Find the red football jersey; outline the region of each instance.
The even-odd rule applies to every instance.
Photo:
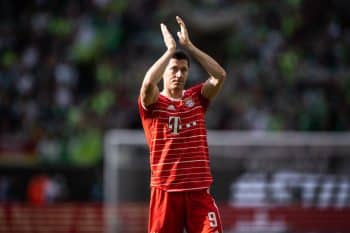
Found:
[[[210,102],[200,94],[203,84],[199,84],[185,91],[181,100],[174,100],[166,97],[160,93],[157,102],[149,106],[145,109],[141,104],[140,97],[138,101],[139,111],[150,152],[151,180],[151,186],[156,187],[168,191],[180,191],[202,189],[208,188],[213,180],[210,169],[207,139],[207,133],[205,123],[205,113]]]

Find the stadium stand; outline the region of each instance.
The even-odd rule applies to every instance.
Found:
[[[159,22],[164,21],[173,29],[175,15],[181,15],[191,29],[191,38],[223,64],[228,74],[227,83],[221,95],[216,98],[208,116],[208,129],[247,131],[288,131],[340,132],[350,131],[350,3],[345,0],[305,0],[259,1],[201,0],[179,1],[161,0],[90,0],[84,1],[52,0],[0,1],[0,214],[0,220],[14,218],[18,208],[30,208],[26,206],[8,206],[7,203],[55,204],[60,203],[98,202],[102,201],[103,134],[111,128],[141,129],[136,102],[141,81],[147,68],[164,48],[159,30]],[[318,188],[317,205],[326,207],[334,199],[340,209],[349,198],[349,180],[343,180],[336,170],[349,171],[350,164],[346,163],[341,167],[334,157],[336,167],[329,167],[327,174],[304,173],[298,188],[305,190],[302,197],[305,205],[316,200],[311,189]],[[266,187],[278,188],[279,181],[290,178],[294,175],[276,173],[271,177],[248,171],[242,173],[232,185],[230,195],[232,203],[240,204],[253,201],[247,196],[240,196],[245,189],[239,181],[248,179],[257,192],[253,199],[254,203],[264,205]],[[190,82],[196,83],[203,79],[204,72],[194,62]],[[282,192],[274,198],[276,202],[283,202],[285,197]],[[253,221],[265,218],[264,214],[253,217]],[[284,231],[283,227],[276,221],[278,231]],[[11,232],[7,229],[1,228],[0,232]],[[309,164],[313,161],[303,160],[302,163]],[[229,207],[223,212],[231,212]],[[238,228],[231,232],[241,232]]]

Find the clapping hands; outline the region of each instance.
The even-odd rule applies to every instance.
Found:
[[[177,22],[179,25],[180,29],[177,33],[178,38],[181,45],[185,47],[189,46],[191,42],[189,38],[188,31],[186,26],[184,22],[181,17],[177,16],[176,17]],[[172,35],[169,31],[167,27],[164,23],[161,23],[161,30],[163,37],[164,42],[168,50],[173,51],[175,51],[176,47],[176,43]]]

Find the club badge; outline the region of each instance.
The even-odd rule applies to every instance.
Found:
[[[193,102],[192,98],[188,98],[184,100],[185,105],[189,108],[190,108],[194,106],[194,100]]]

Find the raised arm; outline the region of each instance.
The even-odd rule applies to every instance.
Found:
[[[164,41],[167,48],[166,52],[149,68],[145,75],[140,91],[140,97],[142,105],[146,107],[156,102],[158,98],[159,94],[159,90],[158,85],[159,81],[162,79],[162,75],[172,55],[176,49],[176,43],[166,26],[167,25],[161,24],[160,26]]]
[[[176,19],[180,27],[180,31],[176,34],[178,35],[180,44],[198,61],[207,72],[211,76],[206,81],[203,86],[202,91],[202,95],[208,99],[212,99],[220,90],[226,78],[226,72],[214,59],[194,45],[189,38],[188,32],[185,24],[183,20],[177,15]]]

